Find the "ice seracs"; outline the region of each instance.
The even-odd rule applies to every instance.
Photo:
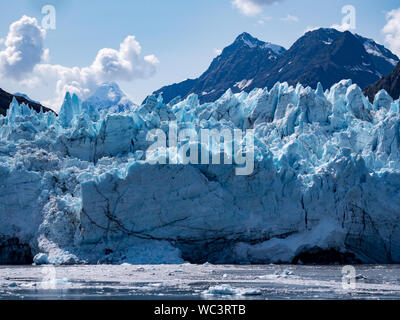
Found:
[[[3,249],[14,240],[39,264],[110,263],[182,263],[186,261],[198,263],[289,263],[297,261],[400,263],[400,128],[399,101],[393,101],[383,90],[376,96],[374,104],[369,103],[357,85],[345,80],[325,91],[320,84],[316,90],[278,83],[271,89],[256,89],[249,93],[234,94],[229,90],[216,102],[200,104],[196,95],[166,104],[158,97],[149,97],[142,106],[120,112],[99,112],[96,106],[86,110],[76,95],[67,94],[59,115],[35,112],[14,100],[6,117],[0,116],[0,241]],[[150,165],[145,153],[151,143],[146,140],[147,133],[153,129],[168,130],[170,121],[176,122],[178,128],[243,130],[254,129],[254,172],[248,176],[236,176],[234,165]]]

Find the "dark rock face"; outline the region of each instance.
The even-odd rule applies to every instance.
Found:
[[[208,70],[199,79],[192,79],[176,84],[164,87],[153,93],[157,95],[162,94],[165,102],[169,102],[176,97],[186,98],[189,94],[194,93],[198,95],[201,103],[213,101],[221,96],[230,87],[234,93],[244,91],[248,92],[255,88],[271,87],[277,82],[287,82],[291,85],[301,84],[315,88],[320,81],[326,89],[343,79],[351,79],[362,88],[374,83],[384,75],[389,74],[400,59],[384,47],[367,38],[347,32],[340,32],[334,29],[321,29],[305,33],[288,51],[281,47],[263,42],[246,33],[239,36],[233,44],[224,49],[221,55],[214,59]]]
[[[33,257],[30,246],[27,244],[20,243],[19,239],[15,238],[5,239],[0,239],[0,265],[28,265],[33,263]]]
[[[373,62],[376,67],[383,76],[390,74],[393,70],[395,62],[400,59],[388,49],[382,45],[378,44],[371,39],[365,38],[359,35],[355,34],[355,36],[363,45]]]
[[[182,97],[187,97],[191,92],[192,94],[194,86],[198,83],[198,79],[189,79],[179,83],[173,84],[162,88],[154,93],[156,94],[154,95],[162,94],[163,98],[164,98],[164,102],[168,103],[175,98],[179,96]],[[146,99],[143,103],[145,103]]]
[[[373,85],[366,88],[364,92],[367,97],[373,102],[375,96],[379,91],[383,89],[387,91],[392,98],[396,100],[400,97],[400,62],[392,73],[384,77],[377,82]]]
[[[347,264],[359,264],[362,262],[357,259],[353,253],[345,252],[340,252],[332,249],[328,250],[324,250],[317,247],[312,248],[312,249],[304,251],[295,257],[293,264],[319,265],[325,265],[338,264],[342,265]]]
[[[342,32],[332,29],[320,29],[320,30],[309,32],[299,39],[279,60],[277,64],[271,71],[269,76],[263,75],[253,83],[257,87],[267,86],[271,87],[278,81],[282,82],[286,81],[291,85],[295,85],[298,83],[315,88],[320,81],[324,88],[329,88],[334,84],[343,79],[351,79],[362,88],[372,83],[394,68],[394,65],[388,62],[379,64],[378,67],[374,62],[373,55],[368,53],[362,41],[350,32]]]
[[[1,89],[0,90],[0,114],[5,115],[12,101],[12,100],[14,96],[17,100],[19,104],[20,104],[24,103],[30,106],[30,108],[34,109],[35,111],[40,112],[41,107],[42,108],[44,113],[45,112],[53,112],[52,110],[41,105],[37,103],[31,101],[23,97],[19,96],[15,96]]]
[[[177,96],[184,98],[192,93],[198,94],[201,103],[214,101],[220,97],[228,88],[232,88],[233,92],[239,92],[246,88],[251,86],[252,80],[259,74],[266,74],[276,63],[280,55],[287,50],[283,47],[263,42],[253,37],[247,33],[243,33],[237,37],[234,43],[224,49],[220,56],[214,59],[207,71],[197,79],[190,79],[180,83],[164,87],[154,93],[155,95],[162,94],[165,102],[167,103]]]

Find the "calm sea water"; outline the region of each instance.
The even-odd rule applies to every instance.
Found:
[[[132,265],[110,266],[109,265],[44,267],[37,266],[19,267],[0,267],[0,299],[6,300],[25,299],[35,300],[48,299],[157,299],[297,299],[400,299],[400,265],[392,265],[354,266],[356,271],[355,288],[343,287],[343,266],[287,266],[279,265],[257,266],[239,266],[191,265],[187,265],[150,265],[142,266]]]

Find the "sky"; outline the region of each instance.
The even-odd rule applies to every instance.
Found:
[[[354,32],[370,38],[388,47],[400,56],[400,5],[398,0],[325,0],[321,1],[307,0],[142,0],[0,0],[0,87],[11,93],[22,92],[58,111],[66,90],[78,93],[83,98],[90,96],[97,84],[106,81],[116,81],[134,102],[141,103],[147,95],[165,85],[197,77],[207,69],[213,59],[242,32],[248,32],[261,40],[281,45],[288,48],[308,30],[319,27],[350,28],[343,23],[342,7],[350,5],[355,8],[355,27]],[[55,15],[49,15],[50,11],[41,11],[49,4],[55,9]]]

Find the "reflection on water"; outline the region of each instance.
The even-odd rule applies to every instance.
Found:
[[[72,299],[76,300],[87,299],[177,299],[181,300],[188,299],[400,299],[400,266],[355,266],[355,289],[344,285],[347,280],[344,276],[342,266],[284,266],[280,265],[256,266],[236,266],[188,265],[155,265],[139,266],[129,265],[113,266],[107,265],[85,266],[60,266],[0,267],[0,299]]]

